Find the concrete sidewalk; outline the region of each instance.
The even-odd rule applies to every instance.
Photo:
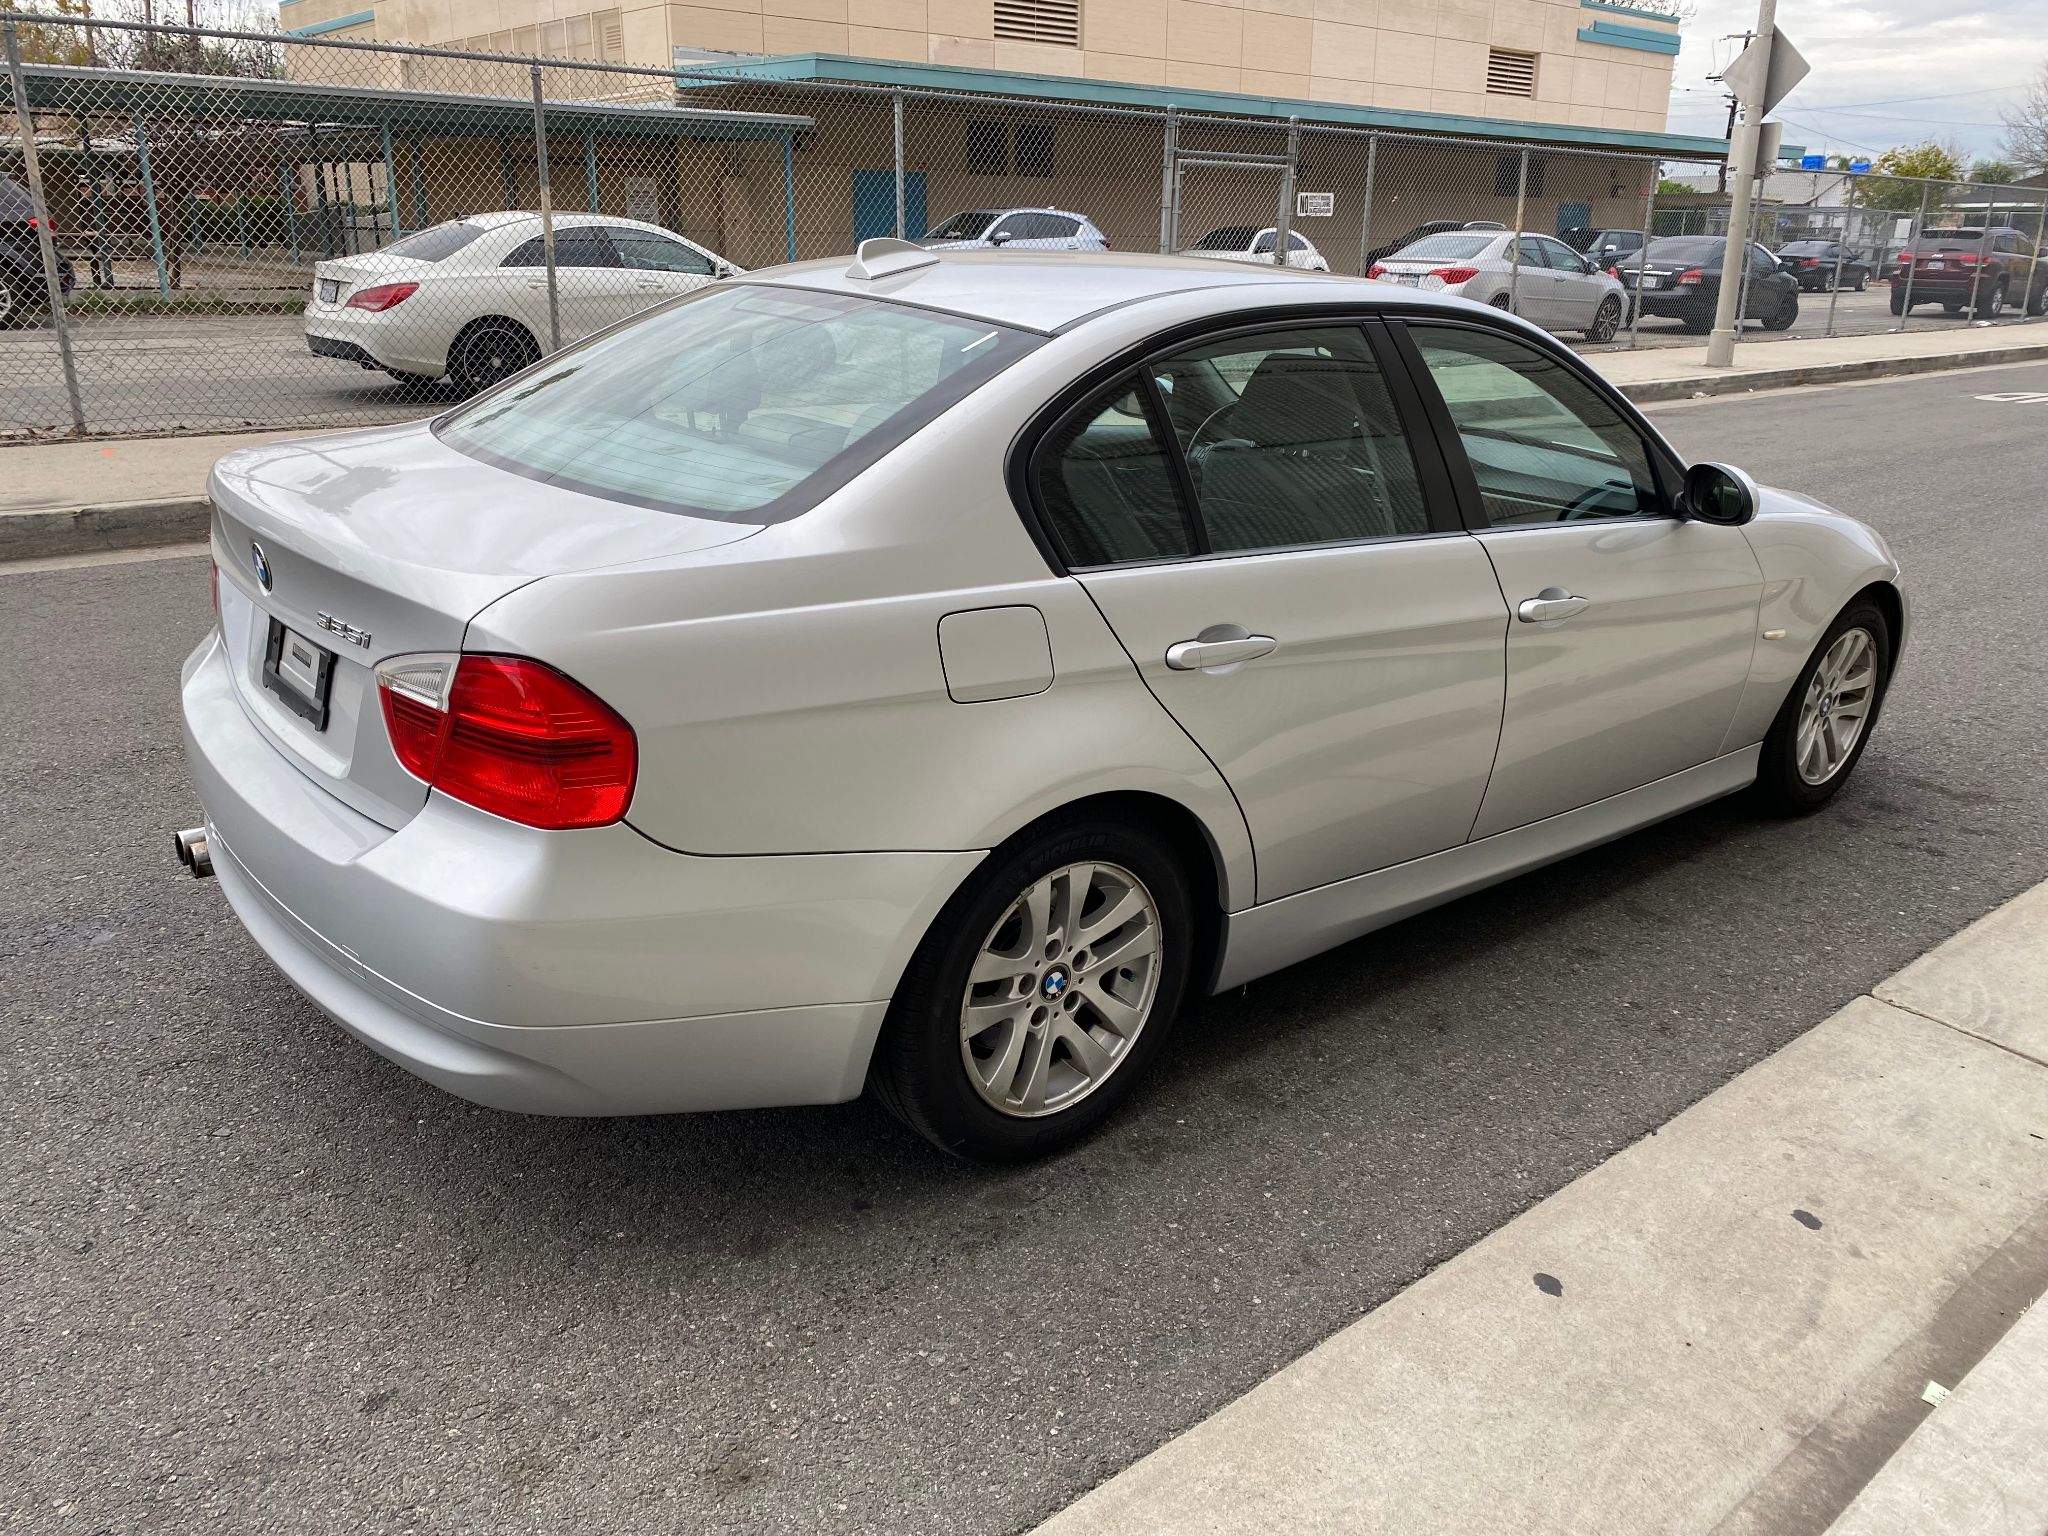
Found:
[[[1791,338],[1737,345],[1733,367],[1713,370],[1706,365],[1706,345],[1600,353],[1586,360],[1638,404],[1669,400],[2048,359],[2048,323],[2014,324],[1827,338]]]
[[[1518,1536],[1640,1533],[2039,1536],[2048,1519],[2048,1308],[2013,1326],[2048,1284],[2048,884],[2000,909],[1663,1127],[1448,1263],[1228,1407],[1103,1485],[1040,1528],[1040,1536],[1213,1536],[1286,1531]]]
[[[49,441],[0,447],[0,561],[60,557],[205,539],[208,512],[204,498],[205,476],[216,458],[239,447],[282,438],[312,436],[325,429],[297,428],[290,430],[115,440]],[[1745,343],[1730,370],[1706,368],[1705,345],[1600,353],[1586,360],[1634,400],[1650,402],[2048,358],[2048,324]]]

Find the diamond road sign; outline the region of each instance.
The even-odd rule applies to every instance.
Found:
[[[1722,82],[1754,117],[1761,117],[1772,111],[1810,73],[1810,66],[1783,31],[1776,31],[1768,51],[1768,62],[1763,39],[1752,42],[1724,73]]]

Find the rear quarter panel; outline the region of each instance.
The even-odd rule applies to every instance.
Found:
[[[750,854],[987,849],[1046,811],[1099,792],[1150,791],[1182,804],[1202,822],[1218,855],[1230,906],[1251,902],[1251,848],[1242,817],[1221,776],[1146,690],[1132,662],[1077,582],[1052,574],[1022,526],[1002,479],[1004,452],[1029,408],[976,408],[979,396],[939,418],[817,508],[720,551],[543,580],[504,597],[475,618],[464,648],[536,655],[587,684],[634,724],[641,751],[640,781],[627,820],[650,838],[689,854]],[[951,699],[939,652],[939,623],[951,613],[1021,605],[1042,613],[1055,664],[1052,686],[1026,697],[964,703]]]

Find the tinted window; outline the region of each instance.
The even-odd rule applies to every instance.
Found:
[[[716,269],[711,261],[701,252],[681,242],[644,231],[614,227],[609,232],[612,243],[624,265],[628,268],[696,275],[712,275]]]
[[[620,330],[560,353],[534,372],[441,418],[436,429],[451,446],[528,477],[636,505],[734,521],[777,521],[800,512],[937,412],[983,383],[1033,346],[1036,340],[1001,327],[869,299],[720,283]]]
[[[457,221],[427,229],[400,239],[384,248],[384,253],[429,262],[438,262],[475,241],[485,232],[482,227],[465,221]]]
[[[1776,271],[1778,266],[1776,259],[1767,251],[1760,247],[1752,246],[1749,251],[1749,258],[1752,275],[1761,276]]]
[[[1001,210],[964,210],[954,215],[929,232],[927,238],[942,240],[968,240],[980,238],[998,216]]]
[[[1190,249],[1209,251],[1245,251],[1257,233],[1251,226],[1228,226],[1213,230],[1196,242]]]
[[[1718,266],[1724,249],[1724,242],[1718,238],[1695,237],[1669,237],[1653,240],[1645,251],[1648,261]]]
[[[23,220],[34,216],[33,201],[29,194],[18,182],[6,177],[0,177],[0,219]]]
[[[1467,259],[1479,256],[1493,244],[1498,236],[1482,233],[1460,233],[1429,236],[1398,251],[1389,259],[1408,260],[1434,260],[1441,261]]]
[[[1333,326],[1234,339],[1187,351],[1153,367],[1195,490],[1199,521],[1213,552],[1240,551],[1424,533],[1429,525],[1414,464],[1393,401],[1360,332]]]
[[[1559,360],[1520,341],[1490,331],[1417,325],[1409,327],[1451,416],[1477,482],[1486,515],[1496,527],[1570,520],[1661,515],[1666,507],[1642,437],[1596,389]]]
[[[558,267],[597,268],[618,268],[621,264],[620,257],[602,228],[580,227],[558,230],[556,234],[556,263]],[[542,237],[535,237],[515,248],[500,263],[506,267],[541,267],[545,265],[544,243]]]
[[[1077,413],[1045,442],[1036,461],[1039,496],[1053,540],[1070,566],[1089,566],[1184,556],[1193,552],[1193,540],[1164,443],[1137,381],[1127,378]]]
[[[1549,266],[1558,270],[1575,273],[1583,273],[1589,270],[1588,266],[1577,254],[1556,240],[1540,237],[1535,242],[1543,252]]]
[[[1049,239],[1071,239],[1077,235],[1079,226],[1075,219],[1047,213],[1019,213],[1006,220],[1004,227],[1014,239],[1044,240]]]

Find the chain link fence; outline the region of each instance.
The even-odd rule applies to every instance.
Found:
[[[6,21],[9,127],[0,137],[0,424],[7,437],[362,425],[425,415],[579,337],[738,270],[847,253],[869,236],[1200,254],[1444,286],[1515,311],[1592,349],[1695,340],[1694,330],[1631,280],[1647,239],[1725,232],[1726,209],[1673,206],[1657,194],[1660,165],[1645,155],[1254,118],[824,81],[768,81],[716,63],[661,70],[613,62],[619,39],[551,23],[539,56],[17,15]],[[1807,305],[1783,331],[1752,305],[1752,335],[1812,335],[2008,318],[2048,297],[2032,285],[2046,193],[1858,178],[1843,211],[1760,205],[1755,236],[1774,250],[1795,239],[1846,241],[1837,270],[1792,267]],[[1971,219],[1996,219],[1967,288],[1970,249],[1934,250]],[[1436,237],[1420,267],[1401,253]],[[1784,285],[1758,272],[1765,299]]]

